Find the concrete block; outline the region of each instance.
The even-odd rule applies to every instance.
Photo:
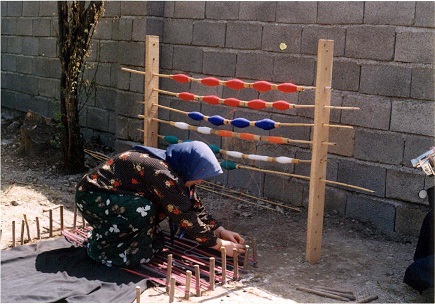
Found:
[[[144,77],[143,75],[135,74],[132,73],[130,76],[130,90],[134,92],[143,93],[144,93]]]
[[[23,2],[21,1],[10,1],[8,2],[7,11],[7,16],[15,16],[17,17],[22,16],[23,10]]]
[[[93,129],[104,131],[108,131],[108,111],[104,109],[92,107],[88,107],[87,116],[87,127]]]
[[[139,101],[143,100],[143,96],[144,95],[135,93],[124,91],[119,91],[118,94],[118,98],[119,102],[116,103],[116,112],[120,115],[136,118],[138,114],[139,114],[143,113],[143,104],[138,102]]]
[[[357,219],[364,222],[368,222],[372,223],[375,227],[384,233],[389,234],[393,233],[395,229],[395,219],[396,211],[395,206],[389,203],[356,195],[349,196],[346,212],[346,216],[352,218]]]
[[[120,51],[120,43],[117,41],[107,41],[103,40],[105,41],[100,41],[99,46],[99,54],[100,62],[118,62],[119,57],[118,55]]]
[[[345,50],[346,33],[346,29],[341,27],[333,26],[329,27],[323,26],[315,26],[305,26],[302,31],[301,53],[304,54],[317,55],[318,51],[318,44],[320,39],[325,39],[334,40],[334,56],[344,56]]]
[[[239,20],[259,21],[268,22],[275,21],[276,9],[276,2],[264,1],[241,1],[240,3]]]
[[[17,54],[22,54],[23,50],[23,37],[16,36],[14,37],[10,37],[8,38],[7,51],[8,53]]]
[[[128,138],[128,118],[125,116],[120,115],[116,115],[116,134],[115,134],[118,140],[123,139],[125,139],[124,140]]]
[[[298,207],[303,206],[303,202],[304,198],[308,192],[307,185],[296,180],[276,175],[270,174],[265,174],[264,197],[266,198],[285,203],[287,205],[293,207]]]
[[[302,30],[301,26],[297,26],[274,24],[266,24],[263,26],[262,43],[262,49],[264,50],[277,52],[284,53],[290,53],[299,54],[301,47],[300,43],[301,39],[301,34]],[[284,50],[280,49],[280,43],[285,43],[288,47]]]
[[[60,64],[60,60],[56,58],[52,58],[36,57],[33,61],[33,74],[37,76],[53,78],[60,78],[61,72]]]
[[[112,18],[108,18],[107,17],[100,19],[100,20],[94,34],[93,39],[101,39],[108,40],[112,39],[113,26],[114,24],[119,22],[119,21]]]
[[[122,17],[117,20],[117,21],[113,23],[112,38],[114,40],[118,40],[129,41],[132,39],[133,19],[129,17]]]
[[[435,32],[432,30],[402,30],[404,31],[399,31],[396,35],[395,61],[407,62],[424,63],[434,64],[435,60],[433,54],[435,42]]]
[[[119,45],[119,63],[122,65],[144,66],[144,61],[145,43],[143,42],[121,42]]]
[[[32,36],[33,23],[33,19],[31,18],[18,18],[16,22],[16,35],[25,36]]]
[[[299,94],[297,103],[303,105],[315,105],[315,90],[308,90],[300,93]],[[331,97],[331,106],[341,106],[342,104],[343,97],[341,92],[333,90]],[[296,110],[297,115],[305,117],[314,118],[314,112],[313,108],[301,108]],[[342,111],[338,110],[330,111],[330,122],[340,122],[340,116]]]
[[[1,40],[0,44],[1,48],[1,53],[5,53],[7,52],[8,44],[9,37],[5,36],[1,36],[0,38]]]
[[[58,53],[58,48],[57,39],[53,37],[40,37],[39,40],[38,47],[39,47],[38,51],[38,55],[40,56],[47,57],[53,57],[59,58],[57,57]]]
[[[413,134],[405,134],[405,147],[404,152],[403,161],[402,165],[413,168],[411,160],[422,154],[426,151],[430,149],[430,147],[435,146],[435,138],[433,137],[420,136]],[[422,169],[414,169],[419,171]]]
[[[354,156],[355,133],[355,129],[333,128],[329,128],[329,142],[337,143],[335,144],[337,145],[328,147],[328,153],[330,153],[345,156]]]
[[[390,130],[395,131],[430,136],[434,136],[435,124],[434,118],[435,116],[435,102],[427,102],[394,100],[392,105],[391,124]]]
[[[273,81],[280,82],[291,82],[298,85],[313,85],[315,77],[315,58],[307,58],[279,55],[274,58]]]
[[[57,16],[58,11],[57,10],[57,2],[53,1],[40,1],[39,4],[39,16],[41,17],[50,16],[48,17],[53,17]]]
[[[23,1],[22,4],[23,5],[22,12],[22,16],[38,16],[39,12],[39,7],[40,3],[36,1]],[[2,9],[3,11],[3,8]]]
[[[94,67],[94,69],[90,69],[91,75],[89,76],[94,77],[95,74],[95,80],[97,84],[97,85],[110,87],[111,83],[111,69],[112,65],[107,63],[96,63]],[[88,78],[86,79],[92,80],[92,78]]]
[[[203,54],[203,73],[207,75],[223,76],[230,77],[235,77],[236,69],[237,54],[219,50],[215,51],[210,51],[206,50]]]
[[[31,71],[31,64],[30,66],[30,70],[29,70],[27,65],[23,64],[25,60],[30,58],[31,57],[26,57],[13,55],[9,54],[2,54],[1,59],[1,67],[3,71],[13,72],[26,73],[30,73]]]
[[[404,148],[404,139],[401,134],[389,132],[364,129],[358,129],[355,133],[355,152],[354,154],[356,159],[367,160],[373,162],[378,162],[386,164],[398,165],[402,163],[403,152]]]
[[[196,45],[206,46],[213,47],[224,47],[225,45],[226,23],[213,21],[197,21],[193,23],[193,44]]]
[[[174,12],[174,17],[177,18],[199,19],[204,19],[205,17],[205,9],[206,3],[203,1],[175,1]]]
[[[422,27],[426,27],[435,28],[435,13],[434,15],[435,7],[435,2],[431,1],[417,1],[416,4],[415,21],[414,25],[417,26]]]
[[[428,211],[419,209],[409,205],[400,205],[396,207],[396,216],[395,231],[402,235],[407,235],[411,236],[418,237],[420,232],[421,226],[426,215]]]
[[[346,34],[346,52],[345,50],[346,57],[370,59],[386,61],[390,61],[394,58],[395,36],[395,28],[391,27],[363,26],[359,26],[357,27],[352,27],[347,29]],[[382,43],[378,42],[382,41]]]
[[[117,99],[118,95],[118,91],[115,90],[115,89],[103,87],[99,87],[96,92],[96,96],[95,105],[96,107],[110,111],[115,111],[116,107],[117,107],[116,103],[121,103],[124,101]],[[142,113],[138,113],[136,114],[140,114]]]
[[[206,1],[206,8],[205,12],[207,20],[208,19],[231,20],[237,20],[239,16],[239,9],[240,3],[235,1],[234,2],[228,1]]]
[[[411,95],[412,98],[420,99],[435,100],[435,70],[428,68],[414,68],[412,71]]]
[[[140,141],[144,142],[143,141],[143,132],[142,132],[144,128],[143,120],[129,118],[128,121],[128,137],[127,137],[129,140],[141,142]]]
[[[105,4],[105,8],[104,17],[120,17],[121,13],[121,1],[111,1],[106,3]]]
[[[414,24],[415,7],[416,3],[409,1],[371,1],[365,2],[364,19],[364,23],[370,24],[385,25],[406,25],[410,26]]]
[[[60,84],[60,80],[58,79],[54,79],[42,77],[38,79],[38,85],[39,95],[49,98],[59,98]]]
[[[6,18],[1,18],[1,34],[4,35],[16,35],[17,25],[17,18],[12,18],[4,17]]]
[[[260,80],[268,80],[272,79],[273,71],[273,56],[269,54],[251,53],[239,53],[237,57],[236,76],[237,77]]]
[[[281,127],[270,130],[270,136],[281,136],[292,139],[299,140],[305,140],[310,141],[310,127]],[[312,123],[308,120],[297,116],[290,116],[283,114],[272,114],[270,118],[276,122],[285,123]],[[306,144],[293,143],[291,144],[297,146],[301,145],[303,148]]]
[[[231,22],[230,22],[228,22],[227,26],[226,47],[231,48],[257,50],[261,49],[262,25],[258,23]]]
[[[172,69],[173,55],[173,46],[171,45],[162,45],[161,47],[160,64],[160,68],[163,69]]]
[[[17,92],[15,95],[15,101],[13,109],[23,112],[27,112],[30,110],[32,110],[32,104],[33,100],[32,96],[29,95],[21,92]]]
[[[163,38],[163,43],[178,44],[191,44],[193,37],[193,24],[191,20],[183,19],[165,19],[164,23]]]
[[[161,37],[163,36],[163,21],[161,18],[149,17],[144,18],[135,18],[133,21],[133,27],[132,40],[137,41],[146,41],[146,35],[155,35]]]
[[[361,66],[355,62],[334,60],[333,64],[332,87],[337,90],[352,91],[358,91],[359,87]]]
[[[360,87],[360,92],[363,93],[378,95],[400,97],[409,97],[411,81],[411,68],[407,67],[397,66],[387,64],[383,65],[362,64]]]
[[[17,91],[18,91],[34,96],[38,95],[38,78],[32,75],[20,75],[20,81],[21,82],[16,85]]]
[[[35,37],[23,37],[23,41],[22,54],[25,55],[29,55],[36,56],[38,55],[39,43],[39,38]]]
[[[341,182],[353,185],[370,189],[376,192],[371,195],[382,197],[385,197],[386,169],[377,165],[376,166],[364,163],[356,162],[348,160],[340,160],[338,168],[338,181]],[[354,191],[361,192],[360,190],[356,190]]]
[[[326,213],[332,214],[336,214],[337,213],[342,216],[345,216],[346,210],[347,200],[348,196],[347,192],[332,188],[328,187],[326,188],[325,197],[325,203],[324,208]]]
[[[318,2],[318,7],[317,24],[362,24],[364,17],[364,1],[338,1],[330,2],[324,1],[326,2]]]
[[[164,2],[160,1],[148,1],[147,4],[147,11],[146,15],[149,16],[153,16],[162,17],[164,14]]]
[[[198,73],[202,72],[203,50],[198,48],[179,46],[175,46],[173,56],[173,67],[178,70],[186,72],[194,72]]]
[[[345,94],[343,100],[343,106],[354,107],[360,108],[360,110],[354,110],[342,111],[341,119],[341,123],[349,125],[359,126],[373,128],[373,129],[388,130],[389,128],[391,113],[391,100],[387,98],[356,94]]]
[[[135,16],[137,15],[142,16],[146,16],[148,12],[147,7],[148,1],[121,1],[120,10],[122,16]]]
[[[116,112],[112,111],[109,111],[109,117],[108,128],[108,132],[114,135],[116,134],[117,127],[116,122],[117,121],[116,118],[118,116]],[[113,147],[113,145],[110,146]]]
[[[386,183],[386,198],[397,199],[415,203],[425,204],[428,199],[421,199],[418,195],[420,190],[424,189],[424,176],[425,174],[421,172],[415,173],[409,171],[391,169],[387,170]]]
[[[130,84],[130,73],[125,72],[120,70],[120,66],[114,63],[111,67],[110,78],[111,76],[111,87],[123,90],[129,90]]]
[[[276,17],[276,21],[280,23],[290,23],[303,24],[316,23],[317,15],[317,3],[308,1],[290,1],[292,2],[284,1],[277,1]]]
[[[1,17],[6,17],[7,15],[7,9],[8,3],[4,1],[3,1],[0,3],[1,7],[0,9],[1,13]]]
[[[249,170],[241,169],[234,170],[228,171],[228,184],[237,189],[244,189],[248,191],[252,195],[259,196],[263,196],[264,181],[264,173]]]
[[[3,114],[4,109],[7,108],[13,109],[15,107],[15,103],[16,99],[15,96],[15,92],[7,90],[6,90],[2,88],[1,92],[2,112]]]
[[[51,32],[52,22],[51,24],[51,19],[47,18],[37,18],[39,19],[34,19],[32,20],[32,24],[33,36],[42,36],[46,37],[50,36]]]
[[[175,92],[191,91],[190,90],[191,86],[191,83],[180,83],[170,79],[164,79],[163,77],[160,81],[160,87],[164,90]],[[177,99],[178,101],[178,97],[173,99]]]

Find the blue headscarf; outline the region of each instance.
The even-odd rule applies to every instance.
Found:
[[[189,181],[209,178],[217,176],[219,174],[223,173],[222,169],[213,152],[205,143],[198,141],[191,141],[170,145],[165,151],[163,150],[149,147],[139,146],[135,146],[134,149],[145,151],[167,162],[170,167],[185,181]]]

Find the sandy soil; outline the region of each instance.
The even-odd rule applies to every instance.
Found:
[[[248,243],[256,237],[259,259],[258,268],[252,268],[242,275],[242,281],[230,288],[219,288],[205,297],[193,299],[190,302],[214,303],[299,302],[312,303],[341,302],[332,299],[307,293],[295,289],[299,287],[325,286],[354,291],[358,299],[372,295],[378,296],[377,302],[433,302],[433,291],[425,292],[423,296],[402,282],[406,268],[411,264],[417,239],[407,237],[392,239],[381,234],[371,227],[359,222],[332,214],[325,215],[322,258],[318,264],[310,265],[305,260],[306,211],[279,213],[202,191],[203,200],[212,214],[223,220],[225,226],[239,232],[246,237]],[[64,175],[61,170],[61,158],[58,150],[49,150],[31,158],[21,157],[16,154],[19,143],[19,125],[13,126],[14,120],[2,120],[1,159],[1,243],[2,249],[10,248],[12,243],[12,221],[15,221],[17,246],[21,240],[21,225],[24,213],[27,216],[32,242],[36,241],[36,217],[38,217],[42,227],[42,238],[48,238],[48,212],[43,211],[62,203],[65,207],[65,225],[71,227],[75,184],[81,175]],[[163,296],[158,289],[149,289],[142,297],[142,302],[153,302]],[[55,229],[59,228],[58,211],[54,211]],[[27,243],[27,231],[23,237]]]

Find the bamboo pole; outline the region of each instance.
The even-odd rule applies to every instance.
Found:
[[[141,303],[141,288],[140,286],[136,286],[135,290],[136,292],[136,303]]]
[[[192,272],[189,270],[186,271],[186,275],[185,292],[185,299],[188,300],[190,299],[190,292],[191,280]]]
[[[222,285],[225,285],[226,283],[226,276],[227,266],[226,253],[226,249],[223,245],[220,249],[221,253],[221,264],[222,272],[221,281]]]
[[[170,286],[169,299],[169,303],[173,303],[174,302],[175,292],[175,285],[176,281],[175,277],[171,277],[170,280]]]
[[[213,291],[214,289],[215,291],[215,259],[214,257],[210,257],[209,260],[209,289]]]
[[[167,257],[167,264],[166,281],[166,291],[169,292],[170,278],[171,280],[172,270],[172,262],[173,256],[172,254],[168,254]]]
[[[195,282],[196,296],[199,297],[201,296],[200,281],[200,270],[199,265],[194,265],[195,278]]]
[[[158,104],[158,93],[153,88],[159,87],[159,78],[153,75],[159,72],[159,37],[155,36],[147,35],[146,38],[145,63],[144,95],[144,117],[145,115],[144,124],[144,135],[143,142],[145,146],[157,147],[158,143],[158,137],[155,135],[158,134],[158,123],[152,119],[158,117],[158,108],[151,105]]]
[[[233,264],[234,262],[233,268],[234,266],[233,273],[233,278],[234,280],[238,280],[239,278],[239,274],[238,257],[238,253],[236,248],[234,248],[233,251]]]
[[[249,255],[250,247],[249,245],[245,245],[244,261],[244,265],[243,268],[245,271],[248,267]]]

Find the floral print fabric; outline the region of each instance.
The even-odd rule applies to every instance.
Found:
[[[208,247],[214,246],[217,239],[212,231],[221,225],[207,213],[196,193],[194,187],[190,189],[184,186],[184,181],[162,160],[152,157],[146,153],[135,151],[129,151],[116,155],[84,176],[77,186],[76,197],[76,203],[79,210],[94,229],[89,239],[88,252],[92,258],[108,265],[116,265],[131,266],[146,262],[152,257],[154,253],[162,248],[162,240],[157,236],[159,232],[158,223],[168,217],[185,231],[191,238]]]

